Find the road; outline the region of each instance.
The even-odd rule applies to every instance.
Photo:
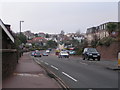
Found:
[[[97,64],[98,63],[95,63],[99,61],[85,61],[78,57],[73,57],[72,55],[69,59],[67,58],[62,58],[62,59],[57,57],[57,56],[53,54],[55,53],[52,53],[48,56],[42,56],[41,58],[37,57],[35,57],[35,60],[39,62],[47,68],[53,72],[59,77],[71,88],[118,88],[118,72],[116,71],[109,70],[102,66]]]

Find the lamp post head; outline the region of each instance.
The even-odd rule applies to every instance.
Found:
[[[19,22],[23,22],[25,21],[21,21]]]

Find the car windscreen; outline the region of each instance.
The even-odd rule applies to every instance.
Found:
[[[96,52],[98,51],[94,48],[88,48],[88,52]]]
[[[36,54],[40,54],[40,52],[36,52]]]

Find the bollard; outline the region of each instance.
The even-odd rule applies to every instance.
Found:
[[[120,67],[120,51],[118,54],[118,67]]]

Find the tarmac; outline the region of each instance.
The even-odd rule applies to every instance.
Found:
[[[34,62],[32,58],[30,57],[29,52],[28,53],[24,53],[22,57],[19,60],[15,70],[14,73],[4,80],[2,82],[2,88],[61,88],[60,84],[54,79],[49,77],[47,74],[47,72],[35,62]]]
[[[109,60],[105,59],[106,60],[102,59],[100,60],[102,61],[97,62],[97,64],[105,67],[108,69],[113,70],[120,70],[120,67],[118,65],[118,60],[117,59],[115,60],[116,59],[112,60],[107,59]]]
[[[24,53],[22,57],[19,60],[15,70],[13,74],[4,80],[2,82],[2,88],[62,88],[60,84],[53,78],[49,77],[45,69],[35,62],[31,57],[29,53],[29,52],[25,53]],[[120,69],[117,64],[119,62],[116,60],[106,60],[102,59],[101,61],[96,62],[96,64],[100,65],[108,69],[113,70],[120,70]]]
[[[120,65],[118,65],[118,61],[117,58],[110,59],[106,58],[101,58],[101,60],[100,61],[96,61],[96,64],[104,67],[107,69],[112,70],[120,70]],[[72,56],[73,58],[76,57],[81,59],[82,61],[82,56]],[[92,61],[94,62],[95,61],[91,60]]]

